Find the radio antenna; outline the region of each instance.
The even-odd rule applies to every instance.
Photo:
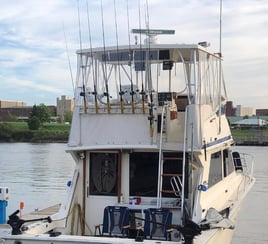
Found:
[[[222,0],[220,0],[220,25],[219,48],[219,59],[220,57],[219,64],[219,133],[221,133],[221,112],[222,114],[221,107],[222,99],[221,94],[222,82]]]
[[[220,29],[219,44],[219,50],[221,56],[222,48],[222,0],[220,0]]]

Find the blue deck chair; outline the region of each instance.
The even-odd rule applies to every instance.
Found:
[[[171,212],[167,209],[159,209],[152,208],[144,210],[145,217],[144,226],[144,235],[146,238],[155,239],[160,239],[169,240],[170,238],[170,233],[172,230],[170,226],[171,226],[172,220],[172,212]]]
[[[97,235],[97,231],[98,229],[98,234],[104,236],[104,235],[122,237],[127,237],[128,235],[128,231],[130,226],[129,223],[129,210],[127,207],[115,206],[106,206],[104,210],[103,223],[95,226],[95,235]],[[100,231],[100,227],[102,224],[102,232]]]

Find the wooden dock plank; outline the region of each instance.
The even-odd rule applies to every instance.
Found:
[[[24,214],[20,217],[25,220],[41,218],[44,218],[52,215],[56,213],[56,211],[57,213],[59,209],[61,205],[62,204],[57,204],[40,210],[38,210],[25,214]]]

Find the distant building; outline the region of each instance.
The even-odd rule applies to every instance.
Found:
[[[0,108],[4,108],[17,107],[25,107],[28,105],[24,102],[20,101],[6,101],[0,100]]]
[[[63,121],[64,115],[68,112],[73,112],[74,106],[74,100],[70,98],[67,96],[63,95],[62,97],[61,95],[61,99],[59,98],[57,98],[57,116],[61,118]]]
[[[264,116],[268,115],[268,109],[256,109],[256,115],[259,116]]]
[[[33,109],[33,106],[22,106],[20,107],[10,107],[0,108],[0,120],[3,121],[8,121],[12,120],[12,117],[19,121],[27,121],[29,116]],[[51,113],[52,114],[50,115],[55,117],[56,113],[56,107],[52,105],[51,106],[47,106]]]
[[[28,107],[26,103],[21,101],[8,101],[0,100],[0,120],[3,121],[13,121],[15,118],[15,121],[18,117],[23,118],[28,118],[28,115],[29,113],[32,109],[32,107]]]
[[[257,118],[249,118],[251,119],[246,119],[240,120],[232,124],[237,126],[239,127],[250,128],[257,128],[262,127],[267,125],[267,122],[265,120]]]
[[[21,107],[8,107],[0,108],[0,120],[3,121],[8,121],[13,120],[12,117],[16,119],[16,120],[25,121],[29,118],[28,117],[32,110],[32,106],[23,106]]]
[[[236,115],[237,116],[252,116],[254,115],[253,108],[251,107],[243,107],[242,105],[237,105],[236,110],[235,116]]]
[[[226,106],[226,116],[230,117],[228,116],[234,116],[235,114],[235,108],[233,106],[233,102],[231,101],[227,101]]]

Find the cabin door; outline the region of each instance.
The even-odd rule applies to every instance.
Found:
[[[97,151],[89,153],[89,160],[86,179],[87,190],[86,203],[86,224],[90,230],[86,230],[86,234],[90,234],[94,233],[94,226],[102,223],[103,219],[103,212],[105,207],[110,205],[114,205],[118,203],[118,199],[120,195],[121,191],[121,152],[117,151]]]

